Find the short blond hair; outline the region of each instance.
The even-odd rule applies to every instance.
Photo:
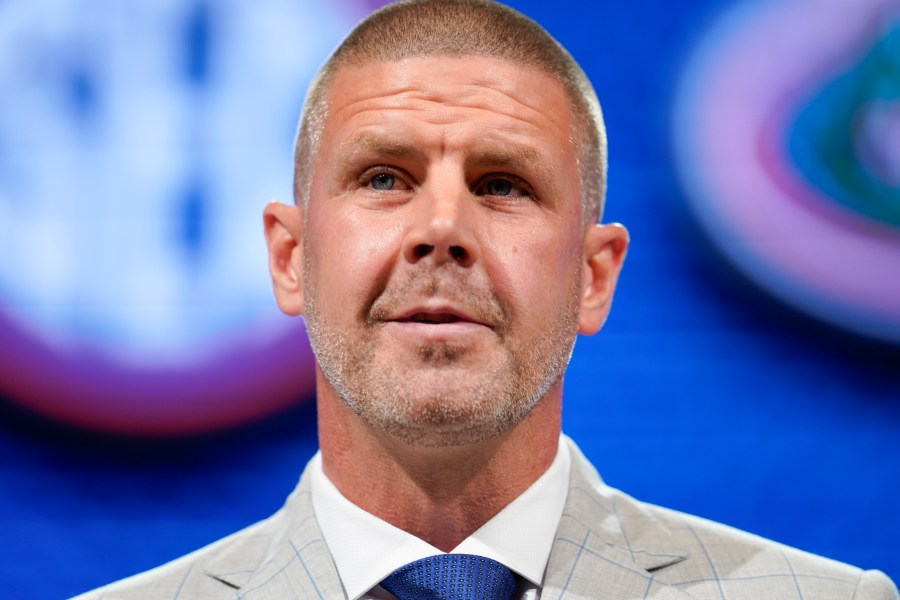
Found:
[[[341,67],[393,61],[422,56],[482,56],[499,59],[513,64],[537,67],[561,83],[566,93],[573,117],[572,141],[577,153],[583,218],[585,222],[596,222],[602,213],[607,171],[606,135],[600,106],[594,89],[584,72],[566,50],[537,23],[511,8],[489,0],[403,0],[383,7],[367,17],[348,35],[319,71],[308,92],[296,138],[294,162],[294,195],[296,204],[304,206],[310,192],[315,158],[328,110],[328,97],[332,81]]]

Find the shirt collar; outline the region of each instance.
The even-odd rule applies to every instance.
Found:
[[[410,562],[443,552],[426,542],[366,512],[345,498],[325,475],[322,466],[321,454],[317,452],[310,464],[311,499],[316,517],[349,599],[355,600],[374,587],[391,572]],[[529,488],[454,549],[452,553],[476,554],[497,560],[536,585],[541,584],[555,533],[567,498],[571,455],[561,435],[556,455],[550,466]]]

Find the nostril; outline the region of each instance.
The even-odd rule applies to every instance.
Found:
[[[458,263],[465,263],[470,260],[470,253],[465,247],[458,245],[454,245],[445,247],[422,243],[413,245],[409,251],[408,257],[410,260],[417,261],[425,258],[431,256],[440,262],[449,259]],[[439,255],[434,253],[439,251]]]
[[[419,244],[414,247],[413,252],[416,258],[424,258],[434,250],[434,246],[425,244]]]
[[[449,248],[450,255],[455,261],[460,262],[466,259],[467,255],[467,251],[463,247],[454,245]]]

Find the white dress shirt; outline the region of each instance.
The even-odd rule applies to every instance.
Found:
[[[321,456],[318,452],[310,464],[311,496],[315,515],[344,587],[348,600],[378,600],[395,598],[380,586],[379,582],[400,567],[425,557],[443,554],[441,550],[363,510],[345,498],[323,473]],[[569,448],[561,435],[557,453],[550,467],[526,490],[480,528],[454,548],[451,553],[470,554],[488,557],[503,564],[522,577],[515,597],[524,600],[536,600],[540,595],[540,586],[567,496],[570,468]]]

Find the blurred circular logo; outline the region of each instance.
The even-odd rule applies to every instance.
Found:
[[[38,412],[81,426],[113,432],[152,435],[210,431],[261,417],[312,394],[314,365],[301,322],[282,318],[271,299],[261,221],[261,209],[270,198],[290,201],[292,139],[300,104],[311,76],[341,37],[372,6],[347,0],[338,3],[261,0],[252,3],[171,0],[0,3],[0,256],[0,393]]]
[[[688,65],[676,102],[674,140],[679,167],[693,211],[718,248],[748,276],[776,296],[821,319],[867,336],[900,344],[900,10],[894,0],[745,1],[726,13],[702,39]]]

